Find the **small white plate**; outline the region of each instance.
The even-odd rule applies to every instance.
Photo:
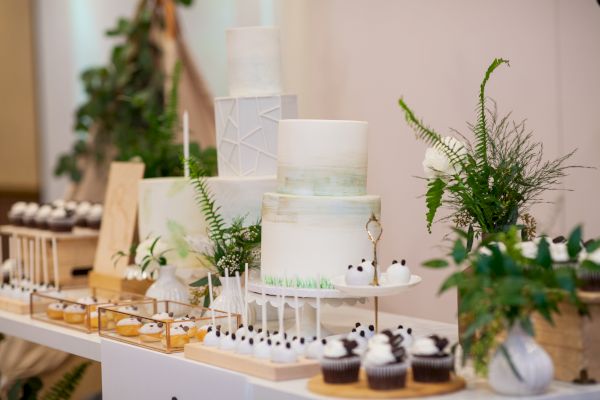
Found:
[[[347,285],[345,281],[345,275],[337,276],[331,279],[331,281],[335,288],[340,291],[355,296],[364,297],[387,296],[398,294],[418,284],[422,281],[421,277],[413,274],[407,284],[394,284],[388,283],[386,274],[385,273],[381,275],[380,282],[380,286],[366,285],[368,286]]]

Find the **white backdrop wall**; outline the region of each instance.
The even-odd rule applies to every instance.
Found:
[[[424,183],[413,176],[422,174],[421,163],[425,146],[417,141],[404,122],[396,101],[401,95],[428,124],[447,135],[449,126],[466,132],[465,121],[473,119],[477,90],[486,67],[495,56],[511,59],[511,67],[498,69],[489,85],[489,95],[497,100],[501,112],[512,112],[516,120],[527,118],[529,127],[544,144],[547,157],[555,157],[577,147],[574,163],[597,167],[600,147],[600,46],[600,8],[595,0],[463,0],[445,1],[423,0],[196,0],[194,7],[181,13],[186,39],[214,95],[227,94],[224,29],[235,25],[278,24],[282,31],[284,77],[287,91],[299,94],[300,115],[305,118],[360,119],[370,122],[369,165],[369,192],[382,195],[384,237],[381,247],[382,262],[387,263],[394,258],[404,258],[425,280],[415,291],[384,301],[384,308],[395,312],[447,321],[454,320],[456,305],[453,293],[437,299],[434,295],[444,275],[438,271],[428,271],[418,266],[423,260],[443,254],[442,237],[449,229],[435,225],[433,234],[427,234],[424,221]],[[51,171],[57,153],[68,148],[71,139],[72,113],[82,94],[76,75],[86,66],[106,62],[111,44],[102,34],[121,15],[131,15],[135,0],[37,1],[39,79],[44,191],[46,199],[60,196],[65,184],[52,178]],[[547,198],[556,204],[536,208],[540,230],[553,234],[563,233],[577,223],[585,222],[588,234],[600,235],[600,215],[595,206],[600,191],[598,170],[574,170],[565,185],[575,191],[553,193]]]

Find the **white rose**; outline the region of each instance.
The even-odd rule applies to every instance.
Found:
[[[538,247],[536,243],[532,241],[525,241],[527,242],[523,242],[517,243],[517,246],[520,250],[523,257],[530,259],[536,259],[538,251]]]
[[[588,260],[596,264],[600,265],[600,249],[597,249],[591,253],[587,253],[585,250],[579,253],[579,261],[581,262],[585,260]]]
[[[426,177],[430,179],[438,177],[442,177],[455,174],[460,171],[460,165],[451,163],[450,159],[446,155],[440,148],[435,146],[427,149],[425,153],[425,157],[422,163]],[[453,150],[457,154],[462,157],[468,153],[464,143],[451,136],[446,136],[442,138],[442,142]]]
[[[567,245],[564,243],[554,243],[550,242],[550,251],[551,257],[554,262],[565,262],[569,261],[570,257],[568,253]]]

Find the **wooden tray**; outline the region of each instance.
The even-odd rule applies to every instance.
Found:
[[[0,309],[13,313],[18,314],[30,314],[30,303],[15,299],[6,297],[0,296]]]
[[[371,399],[369,398],[378,399],[422,397],[451,393],[464,389],[466,385],[464,379],[453,374],[452,373],[450,382],[440,383],[417,383],[412,380],[412,372],[408,371],[406,386],[405,388],[393,390],[373,390],[368,387],[366,373],[361,369],[359,381],[354,383],[346,384],[328,384],[323,381],[323,376],[319,374],[308,381],[308,389],[315,393],[327,396],[348,398]]]
[[[320,365],[319,361],[300,358],[298,362],[293,364],[279,364],[266,360],[262,360],[251,356],[243,355],[206,346],[201,343],[191,343],[184,346],[184,356],[189,359],[202,362],[257,377],[275,381],[279,381],[306,378],[316,375],[320,370]]]

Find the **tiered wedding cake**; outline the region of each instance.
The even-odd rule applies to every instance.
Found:
[[[320,287],[330,287],[330,278],[344,273],[349,264],[359,264],[363,258],[372,258],[373,251],[365,227],[371,215],[380,216],[380,196],[366,195],[368,123],[355,121],[303,120],[282,120],[279,124],[278,169],[277,193],[266,193],[263,198],[262,215],[262,243],[261,280],[272,285],[315,288],[320,277]]]
[[[215,103],[216,133],[219,176],[206,179],[227,224],[235,217],[245,217],[248,224],[259,220],[263,193],[276,190],[277,122],[283,118],[295,118],[297,113],[296,95],[281,95],[279,29],[271,27],[249,27],[227,30],[227,38],[230,97],[216,98]],[[207,224],[194,198],[194,190],[185,178],[144,179],[139,188],[139,232],[142,239],[148,236],[161,236],[178,254],[169,253],[169,262],[182,266],[190,266],[197,263],[197,255],[187,253],[187,242],[191,237],[197,243],[206,241]]]

